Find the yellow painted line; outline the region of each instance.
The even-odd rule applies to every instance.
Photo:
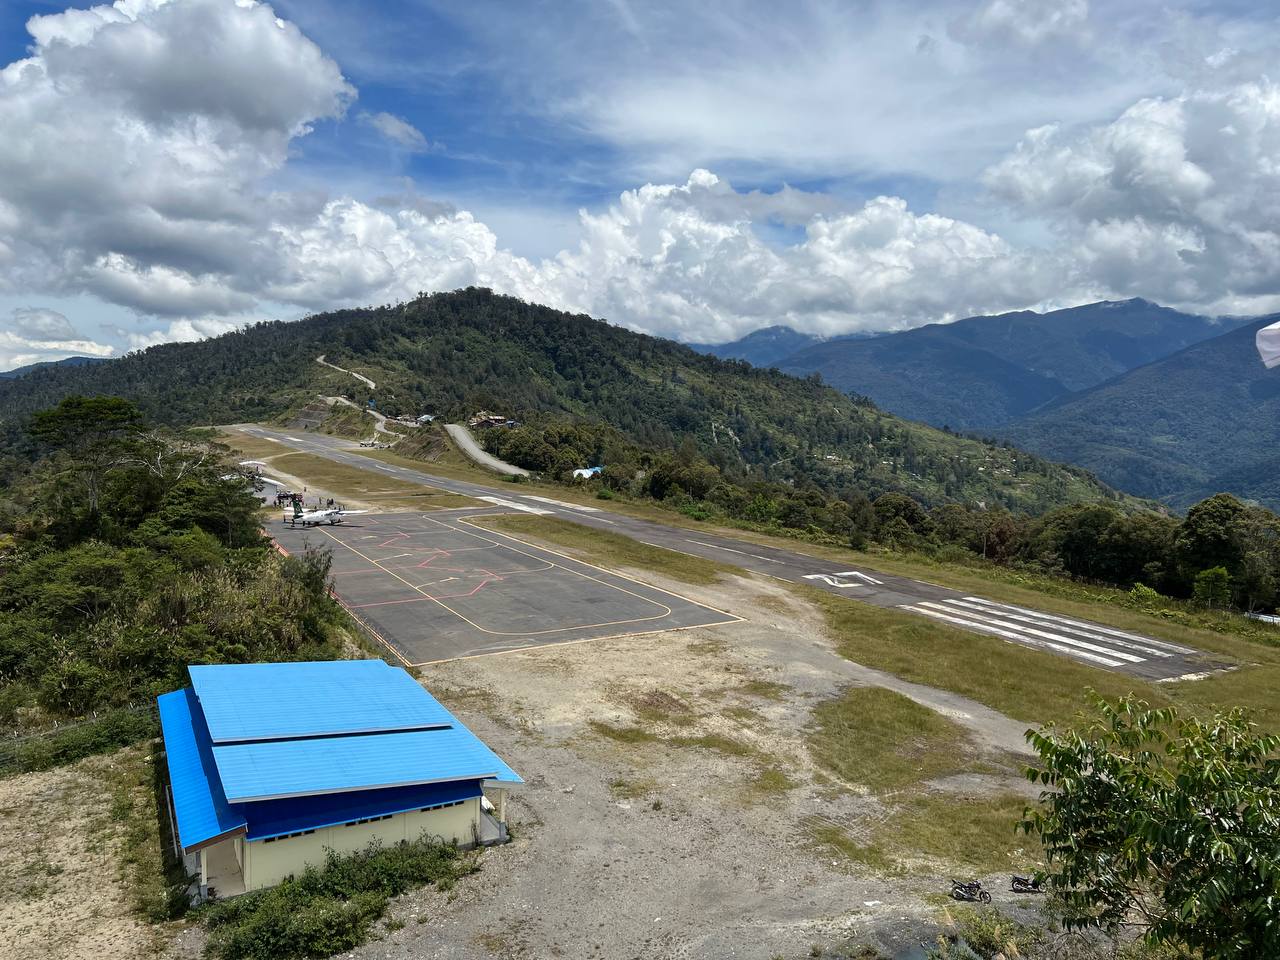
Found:
[[[732,619],[708,623],[613,634],[602,636],[580,638],[574,640],[552,641],[534,645],[514,646],[508,649],[484,652],[406,665],[416,668],[459,661],[540,651],[556,648],[613,639],[638,638],[652,636],[657,634],[702,629],[744,622],[744,618],[731,615]]]
[[[316,528],[334,541],[390,575],[427,599],[436,604],[480,632],[493,636],[510,637],[530,637],[607,627],[620,626],[633,623],[644,623],[672,616],[672,609],[663,604],[566,567],[556,566],[570,573],[601,584],[606,587],[631,596],[666,611],[655,616],[577,625],[537,631],[508,632],[491,630],[482,626],[451,607],[422,590],[392,570],[321,528]],[[486,537],[461,531],[433,518],[422,517],[456,532],[473,536],[477,539],[487,542]],[[506,547],[517,553],[539,559],[514,548]],[[496,546],[503,546],[495,541],[488,541]]]
[[[499,533],[495,531],[486,531],[524,545],[600,571],[609,575],[635,583],[695,605],[702,608],[709,609],[740,622],[744,620],[743,618],[699,600],[694,599],[619,572],[608,569],[569,554],[563,553],[542,545],[528,542],[505,533]],[[460,518],[458,522],[481,529],[488,529],[474,525],[468,518]],[[487,516],[503,516],[503,514],[484,514],[475,518],[480,520]],[[672,552],[701,559],[705,559],[693,554],[683,554],[680,550]],[[671,548],[650,544],[658,549],[668,550]],[[753,572],[744,570],[745,574]]]

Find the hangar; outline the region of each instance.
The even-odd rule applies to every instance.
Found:
[[[505,791],[523,780],[406,672],[379,660],[189,666],[190,686],[158,697],[175,843],[190,873],[200,875],[200,897],[225,897],[276,884],[311,864],[322,865],[330,848],[340,854],[361,850],[376,840],[386,844],[429,836],[470,846],[505,840]]]

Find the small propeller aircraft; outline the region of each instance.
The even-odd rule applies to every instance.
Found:
[[[332,525],[344,522],[347,516],[367,513],[367,510],[345,510],[341,505],[321,508],[313,510],[305,510],[299,500],[294,500],[293,505],[293,514],[284,516],[284,521],[295,527],[300,524],[305,527],[327,523]]]

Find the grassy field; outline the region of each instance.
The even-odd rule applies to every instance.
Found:
[[[737,568],[641,543],[624,536],[597,530],[553,517],[505,514],[478,518],[477,522],[520,538],[531,537],[562,547],[581,559],[610,568],[625,567],[646,569],[685,583],[704,585],[715,583],[721,576],[738,572]]]
[[[813,711],[814,728],[809,735],[809,752],[817,763],[847,784],[863,785],[873,792],[894,791],[963,770],[965,757],[974,752],[967,733],[960,725],[894,691],[873,687],[853,687],[838,698],[819,704]]]
[[[958,774],[983,772],[1006,776],[1019,775],[1019,769],[980,755],[961,725],[895,692],[879,688],[856,687],[815,707],[808,745],[810,755],[819,766],[848,785],[866,787],[885,804],[884,816],[862,838],[853,837],[837,824],[821,819],[811,822],[810,837],[821,849],[878,870],[893,872],[909,863],[920,862],[988,873],[1013,868],[1027,869],[1027,840],[1014,834],[1012,825],[1021,817],[1026,801],[1020,794],[999,791],[974,797],[930,788],[927,782]]]
[[[1232,671],[1198,680],[1173,683],[1152,683],[990,637],[938,624],[904,613],[845,601],[809,587],[794,587],[797,594],[824,610],[831,635],[842,655],[858,663],[882,669],[912,681],[955,691],[1033,725],[1046,722],[1068,723],[1087,704],[1086,691],[1091,689],[1110,700],[1133,693],[1157,705],[1178,705],[1196,713],[1241,706],[1251,709],[1262,726],[1272,729],[1280,727],[1280,651],[1218,634],[1211,649],[1237,654],[1241,665]]]

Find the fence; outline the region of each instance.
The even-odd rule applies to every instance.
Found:
[[[80,719],[59,724],[46,730],[20,736],[12,735],[0,738],[0,776],[51,768],[93,754],[100,753],[156,736],[159,729],[157,707],[153,700],[94,713]]]

